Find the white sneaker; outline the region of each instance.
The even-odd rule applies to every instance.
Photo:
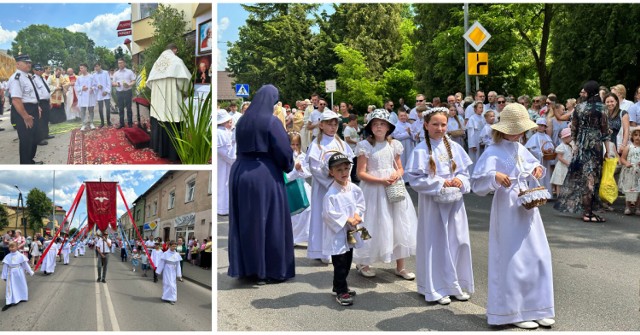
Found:
[[[406,269],[401,269],[403,270],[399,271],[396,269],[395,271],[395,275],[403,278],[406,280],[414,280],[415,278],[415,274],[411,272],[406,271]]]
[[[468,293],[464,292],[460,295],[456,295],[454,296],[457,300],[462,301],[468,301],[470,299],[470,295]]]
[[[93,130],[97,129],[96,128],[92,122],[90,125],[90,129]]]
[[[519,322],[513,323],[513,325],[519,328],[526,329],[534,329],[538,328],[538,323],[531,321],[521,321],[523,322]]]
[[[374,277],[376,276],[375,272],[370,266],[356,265],[356,268],[357,270],[362,276],[367,277]]]
[[[536,320],[534,321],[539,324],[541,326],[549,327],[555,324],[555,320],[550,318],[542,318],[544,319]]]
[[[332,263],[331,258],[327,258],[329,259],[321,259],[321,262],[325,264],[330,264]]]
[[[87,126],[83,125],[80,130],[81,131],[83,132],[86,131],[86,127]]]
[[[437,299],[437,303],[443,305],[447,305],[451,303],[451,300],[449,296],[444,296],[444,297],[438,300]]]

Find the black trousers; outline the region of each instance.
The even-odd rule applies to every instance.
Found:
[[[39,105],[42,110],[42,114],[40,120],[40,141],[45,140],[47,136],[49,136],[50,109],[50,100],[48,99],[46,100],[41,100],[39,101]]]
[[[119,113],[120,122],[120,126],[124,128],[125,124],[124,114],[125,106],[127,109],[127,113],[128,125],[131,126],[133,125],[132,106],[132,90],[117,92],[117,97]]]
[[[357,157],[354,157],[353,160],[353,164],[351,172],[351,181],[354,183],[359,183],[360,181],[360,180],[357,175]]]
[[[348,285],[346,280],[350,270],[352,261],[352,249],[349,249],[349,251],[343,254],[339,255],[333,255],[331,256],[334,269],[333,290],[339,295],[344,293],[348,293]]]
[[[34,103],[23,103],[24,107],[27,113],[33,117],[33,128],[27,128],[23,118],[18,113],[14,106],[11,107],[11,116],[12,122],[15,122],[15,126],[18,133],[19,143],[19,148],[20,164],[35,164],[34,158],[37,150],[37,145],[40,141],[40,125],[38,108],[38,104]]]
[[[106,110],[106,117],[108,126],[111,126],[110,113],[109,114],[110,104],[110,99],[105,99],[107,100],[98,100],[97,103],[100,118],[101,122],[101,125],[104,125],[104,120],[105,116],[103,113],[104,110]]]

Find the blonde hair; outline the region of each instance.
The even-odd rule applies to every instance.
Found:
[[[439,114],[444,116],[448,119],[448,112],[440,111],[425,114],[424,119],[425,139],[427,146],[429,150],[429,169],[432,175],[435,175],[437,171],[436,165],[433,156],[433,151],[428,132],[427,125],[433,115]],[[445,137],[444,135],[443,140],[449,158],[452,174],[458,168],[453,158],[451,147],[450,143],[446,135]]]
[[[298,141],[298,142],[301,146],[301,137],[300,133],[296,132],[289,132],[288,135],[290,142],[290,144],[293,144],[294,141]],[[301,154],[299,148],[297,154]]]
[[[492,134],[491,132],[493,142],[496,144],[500,143],[504,138],[505,140],[505,134],[501,132],[494,129],[492,129]]]
[[[318,146],[320,146],[323,135],[324,134],[322,129],[321,128],[317,137],[317,142]],[[340,138],[337,134],[334,134],[334,139],[335,139],[340,143],[343,148],[344,146],[343,142]],[[339,121],[336,119],[331,119],[329,120],[324,120],[320,122],[321,124],[325,122],[329,122],[333,120],[336,120],[337,123]]]

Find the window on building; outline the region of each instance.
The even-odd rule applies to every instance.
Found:
[[[140,3],[140,19],[144,19],[150,16],[157,9],[158,5],[157,3]]]
[[[153,203],[152,210],[152,215],[157,215],[157,206],[158,202],[156,199]]]
[[[192,202],[194,199],[195,191],[195,187],[196,183],[195,179],[194,179],[187,182],[186,189],[185,203]]]
[[[168,209],[173,209],[175,204],[175,191],[171,191],[169,195]]]
[[[146,214],[147,214],[146,217],[149,218],[151,213],[150,207],[152,206],[150,205],[145,206],[147,207]]]

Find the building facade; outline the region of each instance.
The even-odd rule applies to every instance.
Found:
[[[23,236],[33,236],[37,231],[44,235],[47,234],[55,234],[56,229],[59,228],[59,223],[63,221],[66,214],[66,210],[59,206],[56,206],[55,214],[55,218],[51,215],[42,218],[43,224],[43,228],[36,231],[30,228],[27,222],[28,212],[28,208],[25,208],[13,206],[9,206],[5,204],[4,206],[7,212],[8,225],[0,230],[0,235],[4,235],[7,231],[19,229],[22,233]]]
[[[186,240],[192,236],[200,240],[212,236],[212,171],[169,171],[134,202],[134,210],[136,223],[144,237],[162,238],[164,240],[177,240],[178,236]]]

